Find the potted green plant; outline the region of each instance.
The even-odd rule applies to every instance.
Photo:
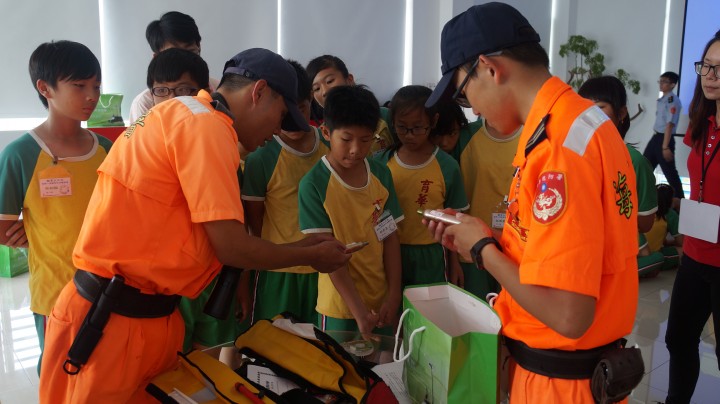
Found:
[[[559,52],[560,56],[569,58],[571,65],[569,66],[567,83],[577,90],[589,78],[602,76],[605,71],[605,56],[597,51],[599,47],[597,41],[585,37],[581,35],[571,35],[566,43],[561,45]],[[638,94],[641,88],[640,82],[631,78],[630,74],[623,69],[618,69],[614,74],[623,84],[627,88],[635,94]],[[631,120],[644,111],[638,103],[639,112],[632,117]]]

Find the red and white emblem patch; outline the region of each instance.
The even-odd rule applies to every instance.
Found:
[[[533,204],[533,215],[536,220],[543,224],[548,224],[554,221],[560,217],[564,211],[567,204],[566,189],[566,178],[564,173],[558,172],[544,172],[539,177]]]

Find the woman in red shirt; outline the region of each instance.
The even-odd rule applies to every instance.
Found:
[[[698,379],[700,366],[698,346],[702,331],[711,313],[715,330],[720,330],[720,243],[706,241],[686,234],[684,245],[684,255],[674,283],[665,341],[670,354],[670,366],[669,389],[666,403],[690,403]],[[690,201],[683,205],[680,221],[690,220],[700,203],[712,205],[707,207],[713,209],[720,207],[720,158],[717,152],[720,147],[720,107],[720,30],[705,46],[702,59],[694,64],[698,76],[693,99],[689,108],[690,122],[683,142],[692,148],[687,163],[691,186]],[[718,233],[718,221],[709,221],[704,217],[706,224],[715,227],[713,232]],[[720,352],[716,343],[716,357],[720,358]]]

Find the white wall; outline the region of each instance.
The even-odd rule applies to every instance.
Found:
[[[0,0],[0,41],[6,56],[0,67],[0,127],[4,118],[44,117],[45,113],[27,76],[27,63],[30,53],[39,43],[54,39],[71,39],[87,44],[103,63],[103,91],[124,93],[123,113],[126,118],[132,98],[145,87],[146,69],[152,55],[144,36],[146,25],[167,11],[176,10],[193,15],[203,36],[202,55],[208,63],[213,77],[220,77],[223,63],[237,52],[250,47],[263,47],[278,51],[278,19],[281,25],[279,47],[282,54],[305,64],[313,57],[327,52],[343,58],[358,81],[369,85],[381,102],[388,99],[403,84],[405,12],[406,0],[217,0],[210,2],[191,0],[75,0],[71,2]],[[569,35],[580,34],[596,39],[605,55],[608,74],[621,66],[643,85],[641,94],[630,94],[631,113],[641,104],[646,112],[633,122],[628,138],[642,149],[649,136],[654,117],[658,75],[664,70],[678,70],[685,0],[505,0],[521,11],[541,34],[541,43],[550,53],[553,73],[564,78],[568,63],[557,54],[560,44],[565,42]],[[487,2],[483,0],[413,0],[413,12],[411,75],[413,84],[435,84],[440,76],[439,42],[441,30],[446,21],[474,4]],[[670,12],[665,66],[662,64],[664,23],[668,4]],[[18,132],[0,132],[0,148]],[[685,153],[680,146],[678,169],[685,173]],[[677,132],[683,132],[687,123],[683,116]]]
[[[631,116],[637,113],[639,103],[645,111],[636,119],[632,121],[630,130],[626,138],[628,142],[637,144],[637,148],[642,152],[653,131],[652,127],[655,119],[656,101],[659,96],[658,81],[660,74],[668,70],[678,72],[680,64],[680,55],[685,2],[681,0],[608,0],[601,1],[585,0],[559,0],[566,3],[553,29],[559,32],[568,31],[563,37],[578,34],[594,39],[598,42],[600,52],[605,54],[606,74],[612,74],[619,68],[625,69],[635,79],[640,81],[642,87],[640,93],[636,95],[629,91],[628,103]],[[687,176],[686,161],[689,149],[682,144],[682,138],[675,138],[677,147],[676,165],[681,176]],[[565,79],[567,66],[565,61],[558,60],[553,67],[553,73]],[[683,115],[675,133],[684,133],[687,126],[687,106],[683,106]],[[668,29],[665,57],[665,64],[663,64],[663,43],[666,15],[666,9],[670,11],[667,23]],[[690,86],[696,80],[694,76],[684,78]],[[559,39],[555,55],[564,41]]]
[[[356,83],[367,85],[376,95],[381,104],[390,98],[398,88],[402,86],[404,52],[405,0],[384,1],[378,0],[359,2],[355,0],[302,0],[281,0],[281,9],[280,52],[283,56],[294,59],[305,65],[313,58],[325,54],[335,55],[344,61],[349,71],[354,77]]]
[[[220,78],[224,63],[240,51],[253,47],[262,47],[276,51],[277,39],[277,2],[264,0],[216,0],[211,2],[190,0],[168,1],[126,0],[99,0],[103,6],[102,20],[105,24],[103,28],[103,91],[107,93],[117,93],[124,94],[122,109],[124,117],[127,119],[132,99],[146,88],[147,67],[152,57],[152,52],[145,38],[145,29],[151,21],[159,19],[166,11],[179,11],[192,16],[195,20],[202,38],[201,47],[201,55],[209,65],[211,77]]]
[[[30,56],[37,46],[44,42],[63,39],[81,42],[90,48],[96,56],[100,59],[100,48],[98,6],[98,0],[74,0],[69,2],[48,0],[19,1],[11,0],[0,0],[0,48],[3,54],[0,64],[0,119],[43,117],[46,113],[31,82],[28,71],[28,63]]]

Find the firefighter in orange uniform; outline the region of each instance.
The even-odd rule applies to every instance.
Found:
[[[226,63],[223,79],[216,94],[201,91],[196,97],[178,97],[157,106],[136,121],[119,139],[108,157],[99,169],[99,176],[73,256],[75,265],[79,268],[72,282],[64,288],[49,319],[43,372],[40,380],[39,395],[41,403],[128,402],[155,402],[144,390],[148,381],[177,363],[176,353],[181,349],[184,323],[177,309],[178,296],[196,297],[218,273],[222,264],[240,268],[278,268],[296,265],[308,265],[329,273],[349,260],[342,244],[331,238],[308,238],[293,244],[277,245],[246,234],[237,173],[240,159],[237,150],[238,141],[250,151],[280,130],[308,130],[307,124],[297,108],[296,72],[284,59],[271,51],[256,48],[242,52]]]
[[[441,47],[443,76],[427,105],[449,96],[488,120],[499,131],[510,134],[520,125],[524,125],[513,164],[514,178],[509,191],[505,228],[501,240],[495,240],[488,226],[479,219],[459,213],[460,225],[427,222],[436,238],[468,259],[473,259],[480,270],[489,270],[503,288],[494,306],[502,319],[504,339],[511,355],[509,395],[511,403],[593,403],[589,381],[602,353],[618,347],[620,339],[632,331],[638,296],[637,263],[635,175],[629,155],[612,122],[591,102],[580,97],[568,85],[548,72],[548,56],[540,44],[538,34],[519,12],[506,4],[488,3],[473,7],[449,21],[443,29]]]

